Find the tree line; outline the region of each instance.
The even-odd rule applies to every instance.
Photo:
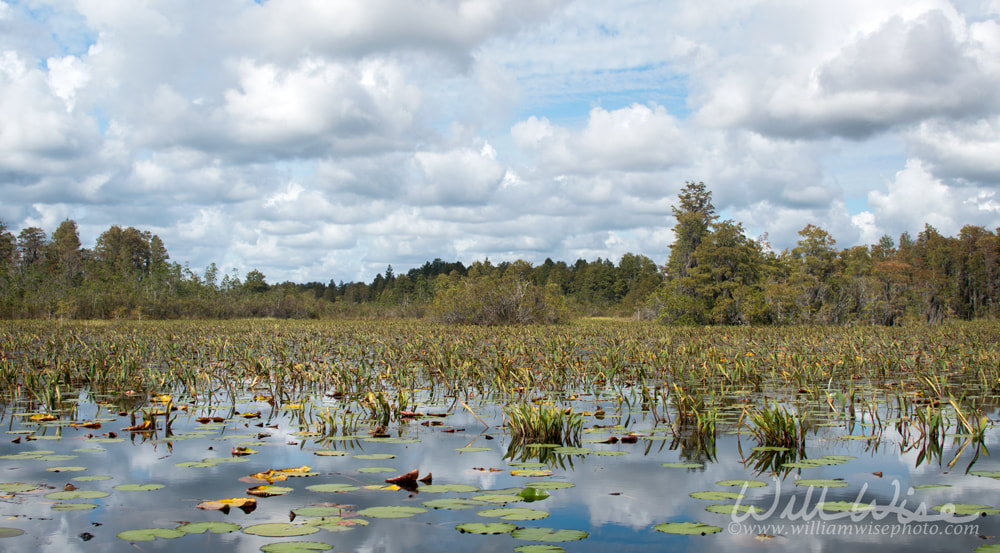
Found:
[[[607,259],[569,263],[547,259],[542,263],[477,261],[468,266],[438,258],[397,276],[391,265],[369,282],[268,283],[264,274],[254,269],[242,278],[235,269],[223,275],[214,263],[198,274],[186,264],[173,263],[161,238],[146,231],[114,225],[100,235],[92,249],[82,248],[76,223],[68,218],[49,237],[42,228],[28,227],[15,236],[0,220],[0,318],[138,319],[267,317],[290,318],[378,317],[426,317],[446,322],[479,324],[552,323],[578,316],[604,315],[655,318],[666,324],[860,324],[895,325],[918,321],[936,323],[948,319],[996,318],[1000,313],[1000,231],[967,224],[956,237],[945,237],[928,224],[915,238],[904,232],[897,240],[885,235],[874,245],[837,249],[834,237],[818,226],[806,225],[794,247],[776,253],[764,239],[750,239],[739,222],[719,219],[705,183],[688,182],[680,193],[674,209],[674,239],[663,267],[644,255],[627,253],[616,263]]]

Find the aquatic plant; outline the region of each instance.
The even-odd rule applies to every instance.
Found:
[[[513,440],[525,443],[560,444],[578,444],[583,427],[583,418],[578,414],[574,413],[568,408],[564,409],[554,405],[543,405],[523,403],[516,405],[505,407],[503,411],[507,421],[506,425]]]

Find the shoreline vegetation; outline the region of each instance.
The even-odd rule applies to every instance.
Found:
[[[895,325],[996,318],[1000,315],[1000,231],[967,224],[956,237],[946,237],[929,224],[916,236],[882,237],[877,244],[837,249],[835,240],[826,230],[810,224],[800,231],[797,246],[775,253],[765,238],[749,239],[738,221],[719,220],[705,184],[688,182],[674,208],[674,237],[665,266],[642,254],[627,253],[616,263],[608,259],[531,263],[521,260],[494,264],[488,259],[467,265],[435,259],[397,276],[390,265],[370,282],[268,283],[264,274],[254,269],[243,277],[234,269],[224,275],[213,262],[201,275],[171,259],[163,240],[147,231],[114,225],[99,236],[93,248],[82,248],[75,221],[67,219],[49,236],[39,227],[24,228],[16,237],[0,220],[0,319],[235,319],[240,318],[329,319],[423,318],[438,322],[484,325],[558,323],[581,317],[612,317],[651,320],[680,325]]]

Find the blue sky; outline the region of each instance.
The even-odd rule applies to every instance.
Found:
[[[1000,2],[993,0],[822,1],[722,0],[687,2],[564,0],[215,0],[209,3],[186,0],[0,0],[0,218],[15,232],[34,225],[51,233],[64,218],[76,220],[87,248],[112,224],[138,227],[160,235],[174,259],[198,271],[215,261],[223,272],[260,270],[272,281],[368,280],[391,263],[398,273],[435,258],[464,261],[620,258],[627,251],[664,261],[673,236],[670,206],[686,180],[705,181],[721,214],[743,223],[752,237],[765,234],[776,250],[794,245],[798,230],[811,223],[827,229],[842,247],[876,242],[882,234],[918,233],[926,222],[952,236],[966,224],[1000,226]]]

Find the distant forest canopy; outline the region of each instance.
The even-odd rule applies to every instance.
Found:
[[[719,219],[705,184],[688,182],[674,205],[675,237],[664,267],[643,255],[627,253],[616,264],[610,260],[530,263],[477,261],[470,265],[436,259],[397,276],[390,265],[370,282],[268,283],[263,273],[254,269],[241,279],[237,273],[221,275],[214,262],[201,274],[171,260],[163,241],[156,235],[131,227],[113,226],[99,236],[93,249],[82,248],[75,221],[64,220],[49,238],[43,229],[31,226],[14,236],[0,220],[0,318],[140,319],[270,317],[285,318],[426,317],[445,322],[483,324],[558,322],[576,316],[598,315],[655,318],[667,324],[864,324],[893,325],[914,322],[938,323],[946,319],[996,318],[1000,313],[1000,231],[968,225],[955,237],[944,237],[928,224],[915,238],[904,232],[897,240],[885,235],[877,244],[837,250],[835,240],[823,229],[807,224],[794,248],[775,253],[764,240],[748,239],[740,222]]]

